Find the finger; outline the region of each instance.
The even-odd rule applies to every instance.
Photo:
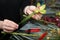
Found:
[[[39,20],[39,15],[36,14],[35,17],[36,15],[36,20]]]
[[[8,23],[12,23],[10,24],[17,26],[19,25],[14,22],[6,19],[5,18],[4,22]]]
[[[3,29],[3,30],[14,31],[15,29],[16,28],[8,27],[4,26]]]
[[[34,12],[29,9],[26,10],[28,11],[26,11],[28,15],[32,14]]]
[[[12,23],[9,24],[5,22],[3,25],[7,27],[9,27],[17,29],[19,28],[17,27],[16,26],[11,24]]]
[[[42,16],[43,15],[37,14],[33,15],[32,18],[36,20],[40,20]]]
[[[29,10],[34,11],[36,8],[36,6],[32,5],[30,7],[29,5]]]
[[[13,22],[8,20],[4,20],[4,23],[3,24],[11,27],[18,28],[18,24],[17,24]]]
[[[35,15],[33,15],[32,18],[36,20],[37,20],[37,16]]]
[[[11,33],[12,31],[3,30],[4,32]]]
[[[29,7],[30,6],[26,6],[24,9],[24,13],[27,14],[27,12],[26,12]]]
[[[37,16],[37,20],[40,20],[41,19],[41,15],[37,15],[39,14],[35,15]]]
[[[42,14],[38,14],[39,18],[39,21],[41,19],[43,15]]]

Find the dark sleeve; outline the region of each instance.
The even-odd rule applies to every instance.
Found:
[[[22,0],[20,4],[20,13],[21,19],[22,21],[24,17],[23,16],[24,12],[23,11],[25,7],[30,5],[35,5],[36,0],[34,0],[32,4],[31,4],[32,0]],[[26,21],[26,22],[20,25],[20,26],[23,25],[24,26],[29,20]]]
[[[31,1],[33,0],[22,0],[22,4],[21,7],[23,10],[26,6],[31,5],[36,5],[36,0]]]
[[[31,4],[30,1],[32,0],[22,0],[20,4],[20,13],[21,19],[20,17],[21,21],[22,21],[24,17],[23,16],[24,12],[23,11],[25,7]],[[20,25],[19,29],[22,25],[23,27],[27,22],[20,24]]]
[[[22,0],[21,10],[22,8],[22,10],[27,6],[31,4],[31,0]]]
[[[18,11],[20,14],[21,19],[20,17],[21,21],[22,20],[24,12],[23,11],[25,7],[31,4],[31,2],[30,4],[31,0],[19,0],[18,4],[19,6]]]

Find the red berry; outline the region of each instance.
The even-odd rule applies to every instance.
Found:
[[[52,18],[50,18],[49,17],[48,22],[52,22]]]
[[[56,23],[56,19],[54,18],[52,18],[52,22],[55,23]]]
[[[52,18],[48,16],[46,16],[45,15],[44,20],[48,22],[52,22]]]
[[[56,24],[60,29],[60,22],[59,22],[57,23]]]
[[[54,17],[53,19],[52,17],[52,22],[56,23],[59,22],[60,22],[60,21],[59,17]]]
[[[49,17],[48,16],[44,16],[43,19],[43,20],[48,21]]]
[[[59,17],[55,17],[56,22],[60,21]]]

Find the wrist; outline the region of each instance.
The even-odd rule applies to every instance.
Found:
[[[0,29],[2,29],[3,25],[3,21],[0,21]]]

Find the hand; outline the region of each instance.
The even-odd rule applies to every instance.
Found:
[[[8,33],[12,32],[17,29],[18,29],[18,24],[15,23],[15,22],[5,19],[3,22],[3,26],[2,27],[3,31]]]
[[[26,6],[24,10],[24,13],[27,15],[31,15],[29,14],[33,13],[33,10],[34,12],[37,8],[38,10],[38,7],[32,6]],[[42,16],[42,14],[36,14],[31,17],[36,20],[40,20]]]

